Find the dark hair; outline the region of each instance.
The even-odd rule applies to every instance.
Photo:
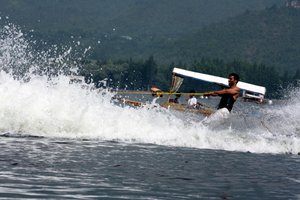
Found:
[[[235,80],[237,80],[238,83],[239,79],[239,75],[235,73],[230,73],[229,76],[233,76]]]

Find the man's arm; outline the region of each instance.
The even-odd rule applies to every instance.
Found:
[[[239,88],[235,87],[235,88],[224,89],[222,90],[214,91],[206,93],[204,93],[204,96],[217,96],[225,94],[228,94],[235,95],[239,93]]]

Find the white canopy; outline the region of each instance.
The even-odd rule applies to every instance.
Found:
[[[226,86],[228,86],[228,80],[229,79],[216,76],[200,73],[182,69],[178,68],[174,68],[173,71],[173,73],[183,76],[189,77],[197,79],[204,81],[218,84]],[[251,92],[260,94],[265,95],[266,91],[266,89],[265,87],[247,83],[239,81],[237,85],[240,89]]]

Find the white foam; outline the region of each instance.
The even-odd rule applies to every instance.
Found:
[[[104,90],[91,90],[82,88],[81,85],[73,84],[69,84],[67,77],[61,76],[51,82],[48,81],[46,77],[32,77],[31,81],[26,83],[15,80],[8,74],[1,72],[0,77],[0,92],[2,96],[0,99],[0,131],[5,132],[26,134],[49,137],[79,138],[103,140],[116,140],[130,142],[150,143],[164,145],[201,148],[217,149],[235,151],[247,151],[259,153],[281,153],[290,152],[295,153],[299,152],[300,142],[299,137],[292,135],[286,136],[277,132],[268,135],[265,129],[236,130],[231,128],[225,124],[220,129],[212,130],[208,127],[203,126],[197,119],[190,119],[182,117],[162,108],[153,108],[155,109],[125,107],[114,105],[111,101],[112,94],[108,93]]]

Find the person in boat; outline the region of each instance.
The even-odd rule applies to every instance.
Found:
[[[153,97],[163,97],[162,91],[160,89],[153,86],[153,87],[150,88],[151,92]]]
[[[196,97],[195,96],[195,92],[196,91],[192,90],[188,93],[190,93],[188,101],[188,107],[193,108],[197,108],[198,103]]]
[[[181,103],[179,98],[181,97],[181,94],[176,94],[176,96],[174,100],[174,103],[176,103],[180,104]]]
[[[173,103],[180,104],[181,103],[179,99],[181,96],[181,94],[176,94],[174,99],[170,99],[169,102],[169,103]]]
[[[230,73],[228,76],[228,83],[229,87],[221,90],[204,93],[204,96],[219,96],[221,97],[220,101],[218,105],[218,109],[213,115],[211,118],[227,117],[231,111],[235,102],[239,96],[240,92],[240,88],[236,86],[239,80],[239,75],[235,73]]]

